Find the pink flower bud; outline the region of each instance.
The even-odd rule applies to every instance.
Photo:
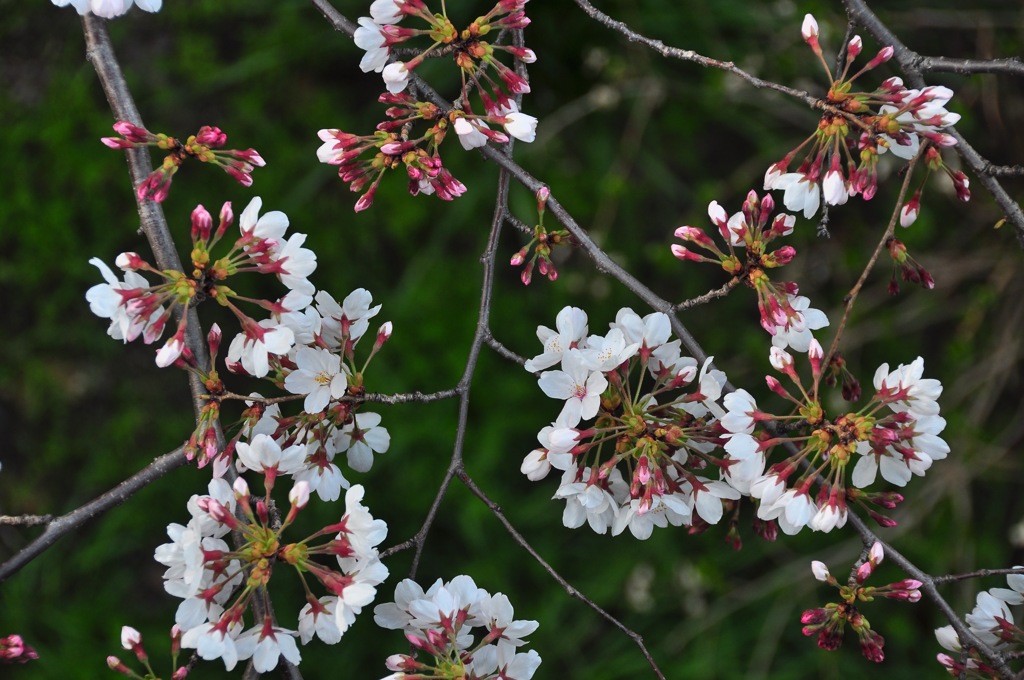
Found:
[[[536,195],[537,209],[539,213],[543,213],[545,209],[547,200],[550,198],[550,188],[547,186],[543,186],[537,190]]]
[[[876,541],[869,551],[869,560],[873,566],[876,566],[882,562],[884,558],[884,547],[880,541]]]
[[[248,485],[243,477],[237,477],[232,486],[236,499],[241,500],[244,498],[248,498],[250,494]]]
[[[374,346],[374,351],[379,350],[390,337],[392,333],[392,321],[388,321],[381,325],[378,331]]]
[[[133,647],[141,644],[142,638],[141,634],[135,629],[129,626],[123,626],[121,630],[121,644],[124,650],[131,650]]]
[[[865,70],[872,69],[891,59],[894,53],[894,49],[893,46],[886,46],[880,50],[878,54],[871,60],[865,68]]]
[[[119,134],[130,141],[142,143],[149,141],[154,136],[149,131],[143,128],[126,121],[118,121],[113,125],[113,129]]]
[[[812,15],[808,13],[804,17],[801,30],[801,34],[805,41],[809,41],[810,39],[818,36],[819,29],[816,20]]]
[[[308,503],[310,495],[309,483],[303,480],[295,483],[289,494],[289,501],[298,509],[304,508]]]
[[[209,147],[218,148],[224,145],[227,140],[227,135],[218,128],[209,126],[203,126],[196,135],[196,140],[198,143]]]
[[[858,34],[850,40],[847,47],[847,61],[851,63],[862,50],[862,40]]]
[[[675,237],[679,238],[683,240],[695,242],[706,247],[713,248],[714,244],[711,238],[700,229],[695,227],[687,226],[683,226],[676,229],[674,233]]]
[[[212,227],[212,217],[205,207],[200,204],[192,211],[191,218],[192,232],[191,234],[193,242],[198,240],[207,241],[209,240]]]
[[[700,262],[706,259],[702,256],[689,250],[684,247],[674,243],[671,247],[671,251],[674,256],[679,259]]]
[[[137,145],[129,141],[115,137],[104,137],[100,139],[102,143],[110,148],[117,149],[126,149],[133,148]]]
[[[135,673],[124,664],[115,656],[107,656],[106,663],[110,669],[130,677],[137,677]]]
[[[145,267],[145,262],[136,252],[125,252],[120,254],[119,254],[115,260],[115,265],[124,271],[134,271]]]
[[[207,335],[207,340],[209,349],[211,356],[215,358],[217,355],[222,338],[222,332],[218,324],[213,323]]]

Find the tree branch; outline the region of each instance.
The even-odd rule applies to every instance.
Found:
[[[920,66],[921,56],[906,46],[871,10],[863,0],[843,0],[851,20],[861,25],[881,43],[887,45],[892,45],[894,49],[894,58],[906,75],[911,85],[916,88],[923,88],[925,84]],[[985,173],[986,168],[992,168],[991,164],[978,153],[954,127],[944,129],[957,140],[956,149],[960,156],[975,173],[980,183],[986,188],[1003,211],[1008,221],[1014,225],[1020,245],[1024,248],[1024,213],[1018,203],[1012,199],[999,182],[992,176]]]
[[[0,582],[12,575],[53,545],[60,539],[106,511],[124,502],[144,487],[175,469],[187,463],[182,446],[154,460],[143,469],[117,486],[78,508],[50,522],[43,533],[0,566]]]

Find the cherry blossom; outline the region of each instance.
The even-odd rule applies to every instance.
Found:
[[[331,400],[339,399],[345,394],[347,387],[346,372],[342,370],[341,359],[338,355],[321,348],[304,346],[297,349],[295,355],[296,369],[287,375],[284,382],[284,388],[293,394],[306,394],[303,406],[305,412],[311,414],[322,412]]]
[[[527,371],[534,372],[554,365],[562,360],[564,354],[571,348],[580,344],[586,337],[588,327],[586,312],[578,308],[567,306],[562,309],[556,317],[556,331],[542,325],[537,328],[537,336],[543,347],[544,352],[527,361],[524,367]]]
[[[98,16],[109,19],[126,13],[134,4],[146,12],[156,12],[160,10],[162,5],[162,0],[51,0],[56,6],[61,7],[72,5],[81,16],[89,12]]]
[[[593,418],[598,412],[601,395],[608,383],[602,372],[589,369],[581,350],[571,349],[563,355],[562,364],[563,370],[543,372],[537,382],[544,393],[551,398],[566,400],[559,418],[569,426],[575,427],[583,419]]]

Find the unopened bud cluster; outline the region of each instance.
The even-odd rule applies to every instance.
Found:
[[[817,637],[818,647],[833,651],[841,646],[847,624],[857,634],[863,656],[872,661],[881,662],[884,658],[884,638],[872,628],[868,620],[859,609],[860,605],[879,597],[916,603],[921,597],[920,590],[922,583],[914,579],[906,579],[880,587],[864,586],[866,581],[882,561],[884,556],[882,545],[876,542],[870,549],[862,562],[855,568],[848,585],[840,585],[822,562],[812,561],[812,572],[817,580],[827,583],[839,591],[839,602],[831,602],[820,608],[805,611],[801,617],[803,635]]]
[[[126,121],[119,121],[112,127],[121,137],[105,137],[100,139],[106,146],[116,149],[128,149],[138,147],[152,147],[169,152],[162,162],[136,189],[138,200],[164,201],[168,194],[173,177],[183,163],[189,158],[220,167],[243,186],[251,186],[254,167],[263,167],[266,163],[255,149],[239,150],[220,150],[227,143],[227,135],[217,127],[204,126],[194,135],[189,136],[184,142],[162,133],[153,133],[141,127]]]

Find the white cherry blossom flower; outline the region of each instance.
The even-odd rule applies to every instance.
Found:
[[[470,122],[466,117],[458,117],[454,123],[454,128],[458,136],[460,143],[464,149],[469,150],[485,146],[488,140],[487,136],[479,130],[482,127],[487,128],[488,126],[482,121],[476,121]]]
[[[232,670],[240,658],[248,658],[248,656],[240,656],[236,644],[240,626],[234,626],[232,630],[225,630],[223,626],[208,622],[184,631],[181,641],[181,647],[188,649],[195,649],[199,657],[207,660],[222,659],[228,671]]]
[[[594,418],[600,407],[600,398],[608,383],[602,372],[589,370],[580,350],[574,348],[569,350],[563,357],[562,362],[563,370],[555,371],[544,371],[537,382],[542,390],[548,397],[566,400],[558,419],[574,428],[583,419]]]
[[[251,443],[238,442],[236,449],[240,471],[253,470],[260,472],[274,471],[278,474],[291,474],[300,470],[306,455],[307,447],[304,443],[292,445],[283,450],[275,440],[264,434],[259,434],[254,437]]]
[[[338,433],[335,440],[339,452],[346,451],[349,467],[358,472],[367,472],[371,469],[373,462],[373,453],[385,453],[390,445],[390,435],[386,428],[380,427],[381,418],[380,414],[369,412],[356,413],[354,422],[346,424]]]
[[[820,204],[820,191],[817,182],[811,180],[809,176],[802,173],[784,173],[773,178],[770,186],[766,183],[765,189],[784,190],[783,202],[788,210],[795,211],[803,211],[804,217],[809,219],[816,213]]]
[[[296,632],[272,626],[268,618],[266,624],[256,626],[240,635],[235,642],[239,658],[244,659],[252,658],[253,667],[258,672],[267,673],[275,669],[281,657],[295,665],[299,664],[301,660],[301,655],[294,639]]]
[[[388,91],[394,94],[401,92],[407,87],[409,79],[409,73],[404,62],[396,61],[384,67],[382,71],[382,76]]]
[[[566,305],[556,316],[556,331],[544,326],[538,326],[537,336],[543,347],[543,353],[527,361],[524,367],[527,371],[534,372],[552,366],[561,361],[565,352],[575,345],[579,345],[586,337],[587,331],[587,316],[584,310]]]
[[[98,16],[109,19],[119,16],[125,13],[135,4],[141,9],[148,12],[158,12],[162,6],[162,0],[51,0],[56,6],[61,7],[72,5],[81,16],[89,12]]]
[[[378,23],[367,17],[358,17],[359,26],[355,31],[353,37],[355,45],[366,52],[362,58],[359,65],[361,70],[365,73],[370,71],[381,72],[385,67],[389,53],[385,37]]]
[[[782,349],[788,348],[800,352],[807,352],[813,339],[813,331],[829,326],[829,319],[821,310],[810,308],[810,299],[804,296],[794,295],[788,295],[788,300],[796,316],[787,318],[785,324],[777,324],[772,339],[773,346]]]
[[[347,388],[347,374],[342,368],[340,356],[325,349],[303,346],[297,349],[295,355],[296,370],[289,373],[284,382],[285,389],[292,394],[306,394],[303,409],[306,413],[315,414],[324,411],[331,400],[337,400],[344,396]]]
[[[269,319],[260,322],[257,326],[235,336],[229,348],[226,361],[230,367],[241,368],[247,373],[255,377],[265,377],[269,371],[269,355],[286,356],[294,343],[294,334],[290,329]]]
[[[373,296],[365,289],[359,288],[349,294],[340,304],[326,291],[319,291],[315,297],[317,309],[322,317],[322,326],[324,341],[337,346],[344,334],[354,343],[364,335],[369,327],[370,319],[377,315],[382,305],[371,306]]]

